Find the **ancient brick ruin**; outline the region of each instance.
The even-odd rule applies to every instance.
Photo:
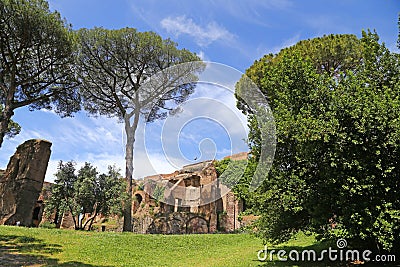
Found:
[[[133,200],[132,210],[133,216],[133,231],[137,233],[152,233],[175,234],[231,232],[240,228],[243,224],[239,219],[239,214],[243,209],[243,204],[241,200],[236,198],[229,188],[219,181],[215,166],[215,161],[210,160],[185,166],[181,169],[170,174],[161,174],[146,177],[142,180],[137,181],[137,185],[132,192]],[[56,217],[56,210],[49,218],[42,220],[44,204],[51,194],[51,183],[43,183],[51,151],[51,143],[43,140],[28,140],[19,146],[9,162],[6,170],[0,170],[0,224],[28,226],[38,226],[41,221],[56,222],[56,227],[67,228],[73,228],[72,218],[70,214],[65,214],[60,218]],[[233,160],[240,160],[247,159],[247,153],[240,153],[227,157]],[[95,222],[99,223],[106,218],[100,214]],[[115,217],[116,222],[122,219]]]
[[[51,151],[51,143],[43,140],[28,140],[19,146],[13,156],[11,157],[6,170],[0,173],[0,224],[28,226],[38,225],[42,211],[41,201],[37,199],[41,193]]]
[[[254,218],[240,220],[239,215],[243,210],[243,201],[237,198],[230,189],[221,183],[218,178],[215,166],[215,161],[211,160],[185,166],[181,169],[170,174],[161,174],[146,177],[142,180],[137,180],[132,193],[133,204],[132,209],[132,218],[133,232],[138,233],[184,234],[199,233],[232,232],[255,220]],[[67,229],[75,229],[71,214],[67,213],[57,219],[55,211],[50,217],[43,220],[56,224],[56,227]],[[123,218],[116,216],[112,219],[121,224],[111,229],[101,229],[102,221],[108,219],[101,215],[97,215],[94,225],[100,230],[122,231],[122,222]],[[51,183],[45,183],[37,205],[43,210],[43,203],[49,196],[51,189]],[[247,160],[247,153],[240,153],[227,157],[233,160]],[[90,215],[85,213],[85,218]]]
[[[241,223],[239,220],[239,214],[243,209],[243,204],[241,200],[236,198],[229,188],[219,182],[215,166],[215,161],[205,161],[198,163],[185,166],[180,170],[170,174],[163,174],[145,177],[142,183],[137,186],[133,193],[133,231],[139,233],[152,233],[175,234],[198,233],[231,232],[241,227]],[[247,159],[247,153],[241,153],[228,157],[234,160],[238,160]]]

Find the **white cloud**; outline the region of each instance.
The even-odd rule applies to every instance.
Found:
[[[196,24],[192,19],[185,16],[179,16],[174,18],[170,17],[164,18],[161,22],[161,26],[166,29],[168,33],[172,33],[178,36],[182,34],[186,34],[194,38],[196,42],[199,46],[206,46],[218,40],[225,40],[223,41],[232,40],[235,36],[223,27],[219,25],[213,20],[204,27]]]

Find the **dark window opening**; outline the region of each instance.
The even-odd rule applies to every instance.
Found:
[[[143,199],[141,195],[140,194],[136,194],[135,196],[137,201],[138,201],[139,205],[141,203]]]
[[[39,220],[39,215],[41,207],[40,209],[40,207],[36,207],[35,209],[34,207],[33,214],[33,218],[32,216],[33,220]]]

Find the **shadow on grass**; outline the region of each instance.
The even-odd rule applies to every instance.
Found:
[[[321,267],[325,266],[334,267],[358,267],[356,266],[370,267],[385,266],[389,267],[396,266],[400,266],[398,262],[391,263],[389,262],[379,264],[371,262],[365,262],[362,264],[354,264],[350,262],[337,260],[338,261],[330,261],[326,252],[324,259],[320,261],[307,260],[308,258],[307,253],[305,257],[306,261],[301,261],[301,255],[302,251],[308,250],[312,250],[316,252],[316,258],[320,257],[322,250],[326,250],[330,247],[333,249],[337,249],[335,241],[330,240],[326,241],[321,241],[309,246],[291,246],[281,245],[268,247],[267,259],[263,263],[261,260],[257,266],[287,266],[310,267]],[[280,261],[277,257],[277,252],[280,250],[284,250],[286,253],[285,257],[287,258],[288,253],[293,250],[297,251],[299,254],[300,261],[292,261],[289,259],[286,261]],[[270,259],[270,253],[273,249],[274,251],[272,261]],[[261,254],[262,257],[266,254]]]
[[[51,258],[51,255],[62,252],[62,247],[57,244],[49,244],[40,239],[25,236],[7,235],[0,235],[0,266],[15,267],[25,266],[46,267],[54,266],[71,267],[93,267],[98,265],[84,264],[86,263],[72,261],[68,262],[60,263],[57,259]]]

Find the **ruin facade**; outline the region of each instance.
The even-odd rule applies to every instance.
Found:
[[[238,216],[243,210],[243,204],[242,200],[238,199],[230,189],[219,181],[215,165],[215,161],[211,160],[185,166],[181,169],[170,174],[162,174],[145,177],[133,191],[133,231],[137,233],[185,234],[194,233],[232,232],[238,229],[242,226]],[[247,153],[241,153],[228,157],[234,160],[242,160],[247,159]]]
[[[132,220],[133,232],[144,234],[181,234],[202,233],[233,232],[255,220],[247,220],[245,216],[239,219],[244,207],[242,200],[237,198],[229,188],[219,181],[216,169],[216,161],[210,160],[185,166],[181,169],[169,174],[160,174],[146,177],[140,180],[136,180],[132,193]],[[47,218],[43,218],[42,222],[46,221],[55,224],[57,228],[74,229],[74,225],[71,214],[67,212],[58,219],[56,210]],[[122,231],[122,218],[114,216],[113,220],[119,223],[114,227],[105,229],[102,225],[103,220],[109,219],[100,214],[96,218],[93,225],[99,230],[116,231]],[[37,206],[43,210],[43,203],[49,196],[51,189],[51,183],[45,183],[42,194],[39,198]],[[248,154],[244,152],[224,158],[234,160],[247,160]],[[91,214],[84,214],[84,219]],[[40,212],[39,221],[42,217]]]

